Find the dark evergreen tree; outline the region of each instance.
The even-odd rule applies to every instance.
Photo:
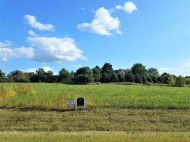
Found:
[[[133,74],[130,72],[126,74],[125,77],[125,81],[128,82],[135,82],[135,78]]]
[[[1,69],[0,71],[0,83],[5,82],[6,82],[6,75]]]
[[[143,83],[143,81],[140,75],[138,74],[136,74],[135,77],[135,82],[138,83]]]
[[[101,78],[101,82],[105,83],[112,82],[112,81],[114,77],[114,71],[111,64],[109,63],[105,63],[101,70],[101,73],[102,77]]]
[[[101,70],[98,65],[97,67],[96,65],[96,67],[92,69],[93,73],[94,80],[95,82],[99,82],[101,78]]]

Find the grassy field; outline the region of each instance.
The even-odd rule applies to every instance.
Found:
[[[188,87],[183,88],[177,87],[155,86],[131,85],[117,85],[113,84],[95,85],[71,85],[55,84],[39,83],[41,84],[36,83],[31,85],[33,89],[32,93],[14,96],[7,99],[1,99],[0,106],[3,107],[13,107],[17,108],[21,107],[32,108],[57,109],[61,110],[63,109],[67,109],[66,103],[67,99],[74,99],[77,97],[86,97],[87,103],[87,108],[102,107],[108,107],[129,108],[133,108],[156,109],[190,109],[190,88]],[[14,84],[6,84],[10,88],[14,86]]]
[[[190,142],[190,88],[186,87],[184,88],[161,86],[126,85],[105,84],[97,85],[71,85],[57,84],[38,83],[34,84],[20,84],[0,84],[1,91],[0,98],[0,141],[6,142],[7,141],[18,142],[27,141],[31,142],[58,141],[77,141],[81,142],[86,141],[134,141],[138,142],[143,141],[155,141],[153,142],[171,141]],[[68,110],[66,103],[67,99],[74,99],[77,97],[85,97],[87,102],[87,110]]]
[[[75,141],[80,142],[128,142],[134,141],[132,142],[189,142],[190,140],[190,134],[188,133],[181,133],[177,132],[169,133],[141,133],[135,133],[137,134],[122,132],[99,132],[89,131],[87,132],[69,132],[65,133],[59,132],[54,133],[44,132],[37,133],[35,132],[6,132],[0,133],[0,141],[5,142],[33,142],[71,142]]]

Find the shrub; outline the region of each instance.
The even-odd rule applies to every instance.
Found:
[[[136,75],[135,76],[135,82],[138,83],[143,83],[143,81],[140,75],[138,74]]]
[[[185,79],[181,76],[180,76],[176,78],[175,86],[178,87],[184,87],[185,83]]]
[[[135,82],[135,78],[132,73],[127,73],[125,76],[125,80],[128,82]]]

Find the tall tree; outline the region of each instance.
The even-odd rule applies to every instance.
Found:
[[[138,74],[136,74],[135,77],[135,82],[138,83],[143,83],[143,81],[140,75]]]
[[[69,71],[68,71],[64,68],[63,68],[59,71],[58,78],[58,82],[63,82],[67,83],[71,81],[70,75]]]
[[[6,75],[1,69],[0,71],[0,82],[5,82],[6,80]]]
[[[40,69],[36,71],[36,75],[38,80],[38,82],[45,82],[46,80],[46,73],[43,68],[38,68]]]
[[[93,74],[92,70],[88,67],[83,67],[81,68],[80,68],[76,71],[75,76],[75,82],[79,84],[85,84],[93,81]]]
[[[135,82],[135,78],[133,74],[130,72],[126,74],[125,77],[125,81],[128,82]]]
[[[169,83],[169,79],[168,81],[170,74],[165,72],[166,73],[161,74],[159,78],[161,83],[168,84]]]
[[[158,78],[159,77],[159,73],[157,69],[155,68],[149,68],[148,71],[147,71],[150,77],[154,77],[153,76]]]
[[[97,67],[96,65],[96,67],[92,69],[93,73],[94,80],[95,82],[99,82],[101,78],[101,70],[98,65]]]
[[[54,81],[54,76],[52,71],[48,71],[45,73],[46,79],[45,81],[49,83],[55,82]]]
[[[8,74],[8,77],[13,79],[14,82],[26,82],[27,78],[25,74],[22,72],[18,70],[16,70]]]
[[[105,63],[101,70],[101,76],[102,74],[101,81],[101,82],[108,83],[108,82],[112,82],[113,78],[115,82],[115,76],[116,76],[111,64],[109,63]]]
[[[185,80],[182,76],[178,76],[176,79],[175,86],[178,87],[184,87],[185,83]]]
[[[142,76],[146,76],[147,78],[148,74],[146,68],[143,64],[139,63],[135,63],[137,64],[134,64],[131,70],[133,74],[133,75],[137,75],[137,74],[141,76],[142,78]]]

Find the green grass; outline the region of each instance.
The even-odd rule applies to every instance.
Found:
[[[186,87],[185,88],[161,86],[126,85],[106,84],[94,85],[96,84],[86,85],[69,85],[59,84],[37,83],[30,84],[32,85],[32,91],[30,85],[26,88],[24,85],[16,86],[17,90],[14,92],[14,83],[6,84],[8,87],[7,92],[5,86],[4,93],[0,93],[0,141],[5,142],[25,142],[23,141],[32,142],[58,142],[62,141],[67,142],[73,141],[84,142],[93,141],[111,142],[120,141],[124,142],[128,141],[145,142],[179,142],[190,142],[190,88]],[[85,97],[88,110],[68,110],[66,103],[67,99],[74,99],[77,97]],[[0,89],[3,84],[0,84]],[[3,95],[7,93],[9,95]]]
[[[67,109],[66,103],[67,99],[74,99],[77,97],[86,97],[87,103],[87,108],[102,107],[106,107],[129,108],[133,108],[156,109],[190,109],[190,88],[187,87],[183,88],[178,87],[156,86],[130,85],[117,85],[113,84],[93,85],[69,85],[59,84],[36,83],[31,84],[34,91],[32,94],[15,96],[8,99],[0,100],[0,107],[11,107],[20,108],[24,107],[31,108],[57,109],[60,109],[58,110]],[[13,86],[13,84],[7,84],[9,87]]]
[[[82,110],[61,112],[53,111],[33,111],[29,110],[27,111],[23,111],[16,109],[0,109],[0,131],[60,131],[65,132],[80,131],[115,131],[138,132],[190,132],[190,110],[161,110],[133,109],[104,108],[96,108],[89,110]]]
[[[86,131],[88,132],[72,132],[66,133],[58,132],[54,133],[42,132],[38,133],[32,132],[6,132],[0,133],[0,141],[5,142],[32,142],[71,142],[75,141],[80,142],[128,142],[134,141],[132,142],[189,142],[190,140],[190,134],[188,133],[135,133],[137,134],[122,132],[96,132],[92,131],[90,132]]]

